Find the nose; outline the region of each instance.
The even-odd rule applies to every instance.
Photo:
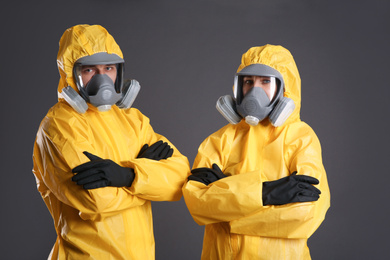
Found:
[[[96,73],[99,74],[105,74],[106,73],[104,69],[105,68],[97,68],[97,69]]]
[[[261,87],[262,86],[262,82],[260,77],[255,77],[254,82],[254,87]]]

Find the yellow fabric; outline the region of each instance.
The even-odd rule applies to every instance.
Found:
[[[307,244],[307,240],[321,224],[330,205],[330,194],[325,170],[322,163],[321,149],[319,141],[313,130],[305,123],[301,121],[299,116],[300,104],[300,77],[292,56],[289,51],[280,46],[267,45],[260,47],[253,47],[244,54],[238,71],[247,66],[256,63],[268,65],[278,70],[283,76],[285,83],[285,91],[284,95],[293,99],[297,108],[283,126],[274,128],[266,119],[256,126],[250,126],[243,120],[237,125],[227,125],[205,139],[198,149],[193,168],[207,167],[211,168],[213,163],[218,164],[224,173],[229,176],[207,186],[199,182],[188,181],[183,188],[183,193],[187,207],[196,222],[200,225],[205,225],[202,259],[262,259],[266,260],[291,259],[311,259]],[[321,191],[320,199],[315,202],[295,203],[279,206],[262,206],[262,182],[276,180],[294,173],[316,177],[321,182],[317,186]]]
[[[57,64],[61,78],[58,87],[58,93],[61,93],[63,88],[70,86],[78,92],[78,90],[73,75],[73,64],[80,58],[102,52],[105,52],[109,54],[115,54],[123,59],[123,55],[119,47],[112,36],[108,33],[106,29],[99,25],[77,25],[66,30],[62,36],[59,43],[59,51],[57,55]]]
[[[164,137],[154,132],[147,117],[134,108],[122,110],[115,106],[107,112],[100,112],[90,104],[86,113],[80,115],[62,99],[51,108],[41,123],[36,138],[33,157],[34,165],[33,171],[37,182],[37,187],[53,218],[57,236],[57,240],[48,259],[155,259],[151,201],[178,201],[182,195],[181,189],[190,171],[188,160]],[[107,187],[90,190],[86,190],[70,180],[73,175],[71,169],[90,160],[81,152],[87,151],[102,158],[111,159],[122,166],[135,168],[135,180],[130,188]],[[98,51],[120,50],[118,46],[107,39],[107,45],[102,38],[97,37],[99,42],[92,43],[94,32],[102,27],[92,26],[80,26],[69,30],[79,31],[78,37],[84,45],[79,46],[75,39],[66,39],[63,35],[59,52],[64,53],[59,59],[66,69],[60,68],[61,76],[60,84],[67,82],[75,85],[70,76],[72,64],[83,54],[89,44]],[[174,155],[166,160],[137,159],[138,152],[144,144],[152,144],[159,140],[167,141],[174,150]],[[89,41],[83,40],[90,37]]]

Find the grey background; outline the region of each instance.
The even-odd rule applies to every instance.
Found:
[[[46,259],[55,240],[55,233],[51,217],[38,192],[32,172],[32,147],[39,124],[49,108],[56,103],[59,74],[56,65],[58,42],[65,29],[79,23],[100,24],[107,28],[121,47],[126,59],[126,76],[138,79],[143,87],[134,105],[150,118],[155,131],[171,140],[192,164],[199,145],[207,136],[227,123],[214,108],[218,96],[231,93],[234,73],[240,63],[241,55],[250,47],[269,43],[282,45],[292,52],[302,77],[302,105],[301,118],[315,130],[322,144],[324,164],[326,168],[332,196],[332,204],[323,224],[309,240],[312,258],[317,260],[340,259],[385,259],[389,257],[389,167],[389,89],[390,3],[385,0],[356,1],[280,0],[191,0],[155,1],[151,0],[107,1],[96,0],[42,1],[9,1],[0,11],[1,41],[1,162],[1,237],[0,250],[2,259]],[[200,259],[204,227],[196,225],[182,201],[153,203],[157,259]]]

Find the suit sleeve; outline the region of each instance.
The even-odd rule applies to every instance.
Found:
[[[183,193],[186,204],[190,212],[196,223],[200,225],[205,225],[220,222],[228,222],[245,216],[255,211],[262,205],[261,198],[262,188],[259,171],[255,171],[227,177],[214,182],[207,186],[202,183],[194,181],[188,181],[183,188]],[[229,141],[225,135],[221,138],[212,135],[205,140],[198,149],[193,168],[204,167],[211,168],[213,163],[217,164],[224,170],[222,166],[226,164],[231,149]]]
[[[178,201],[182,196],[182,187],[187,178],[190,173],[188,158],[181,154],[177,148],[163,136],[155,133],[147,120],[141,132],[143,137],[141,143],[151,145],[160,140],[167,142],[174,151],[172,157],[158,161],[145,158],[133,159],[127,165],[135,170],[135,178],[132,185],[129,190],[133,195],[146,200],[157,201]]]
[[[71,122],[61,122],[61,120],[57,120],[45,118],[42,123],[37,135],[33,153],[34,168],[33,170],[37,179],[38,189],[41,193],[44,199],[50,197],[52,193],[61,202],[79,211],[80,217],[85,220],[100,220],[106,217],[114,215],[121,211],[144,204],[145,200],[139,197],[132,195],[127,189],[112,187],[108,187],[90,190],[86,190],[70,180],[74,175],[71,170],[73,168],[88,161],[88,158],[84,156],[83,151],[94,151],[91,140],[82,132],[79,134],[73,134],[73,130],[69,131]]]
[[[260,208],[254,213],[230,222],[231,232],[233,233],[266,237],[287,238],[309,238],[321,224],[325,217],[326,212],[330,205],[330,194],[325,170],[322,163],[320,142],[317,137],[310,127],[306,129],[301,129],[297,132],[299,136],[296,135],[292,138],[288,138],[286,142],[286,149],[285,159],[288,163],[289,171],[292,172],[296,171],[300,174],[314,177],[318,179],[320,183],[316,187],[320,189],[321,193],[319,200],[314,202],[294,203],[278,206],[265,206]]]

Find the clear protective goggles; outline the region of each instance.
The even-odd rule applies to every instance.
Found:
[[[119,92],[122,84],[124,61],[122,58],[115,54],[110,54],[103,52],[97,53],[90,56],[86,56],[81,58],[76,61],[74,65],[73,72],[76,83],[79,90],[85,87],[82,80],[81,74],[82,66],[85,65],[99,65],[112,64],[116,64],[118,73],[117,78],[117,82],[115,83],[116,91]]]
[[[244,91],[245,93],[249,92],[251,88],[256,87],[260,87],[264,90],[271,101],[276,97],[277,91],[278,86],[276,78],[272,76],[267,76],[245,75],[236,75],[234,81],[233,94],[234,92],[234,97],[240,104],[244,96]]]
[[[83,88],[84,88],[84,86],[81,73],[82,69],[82,65],[80,64],[75,64],[73,72],[74,73],[74,77],[78,87],[80,88],[78,89]]]

